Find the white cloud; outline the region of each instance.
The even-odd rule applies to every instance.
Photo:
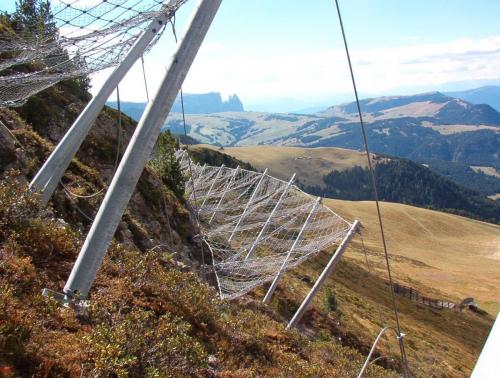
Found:
[[[240,47],[234,51],[219,43],[212,43],[203,46],[188,76],[184,86],[185,92],[197,93],[212,91],[219,91],[225,93],[236,93],[246,102],[250,102],[289,97],[303,99],[320,98],[329,94],[351,91],[351,84],[344,51],[340,49],[326,49],[310,53],[297,50],[284,53],[279,49],[273,50],[263,46],[266,52],[254,51]],[[394,48],[376,48],[365,50],[352,50],[351,54],[359,90],[363,92],[386,92],[396,88],[434,86],[448,82],[500,78],[500,35],[481,39],[459,39],[444,43],[423,44]],[[142,101],[142,72],[136,67],[121,86],[122,99]],[[159,84],[167,58],[153,52],[147,63],[150,83],[152,87]],[[102,82],[103,74],[96,77],[95,83]]]

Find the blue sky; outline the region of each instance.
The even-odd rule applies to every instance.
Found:
[[[348,99],[352,95],[334,0],[287,1],[283,0],[224,0],[212,27],[185,83],[185,91],[195,93],[220,90],[225,96],[236,92],[245,104],[256,109],[271,106],[281,110],[288,105],[290,109],[327,104]],[[348,37],[360,91],[366,95],[419,92],[427,90],[467,88],[486,83],[499,83],[500,73],[500,1],[490,0],[422,0],[418,1],[388,0],[339,0]],[[174,47],[171,33],[166,33],[146,59],[149,85],[154,87]],[[135,67],[121,86],[122,97],[127,100],[142,101],[144,96],[137,88],[143,86],[139,68]],[[181,32],[195,1],[191,0],[179,13],[177,25]],[[94,78],[94,91],[98,88],[108,73],[104,72]],[[3,0],[0,6],[3,10],[13,7],[14,0]]]

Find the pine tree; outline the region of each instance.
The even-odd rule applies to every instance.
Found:
[[[185,186],[185,182],[180,165],[175,156],[175,149],[179,147],[179,142],[177,138],[173,137],[169,130],[162,132],[157,140],[153,159],[150,162],[151,167],[154,169],[165,185],[167,185],[179,199],[184,195]]]
[[[49,0],[18,0],[16,3],[16,10],[12,16],[12,20],[14,29],[23,34],[26,35],[34,36],[38,43],[44,44],[48,42],[52,42],[56,40],[58,36],[58,31],[51,9]]]

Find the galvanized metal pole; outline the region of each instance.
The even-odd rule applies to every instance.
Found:
[[[204,163],[202,167],[201,165],[201,170],[199,174],[196,178],[196,180],[200,180],[202,178],[205,171],[208,165],[206,164],[208,163]]]
[[[216,176],[211,185],[199,209],[198,210],[198,214],[200,213],[211,193],[224,168],[224,164],[222,164],[218,170]]]
[[[187,151],[185,150],[183,150],[180,155],[181,157],[179,162],[179,166],[183,167],[182,166],[182,165],[187,154]],[[179,159],[178,154],[175,155],[177,159]]]
[[[268,304],[278,284],[285,269],[289,259],[298,244],[302,239],[303,234],[307,227],[310,221],[318,206],[321,202],[321,197],[318,197],[310,211],[293,244],[289,250],[277,274],[267,292],[263,300],[263,304]]]
[[[295,178],[296,174],[294,173],[289,181],[286,186],[279,199],[266,221],[259,233],[257,237],[254,241],[245,258],[245,260],[249,258],[253,253],[265,231],[266,231],[269,224],[274,215],[277,210],[281,205],[285,198]]]
[[[211,224],[219,208],[227,193],[231,188],[233,184],[239,169],[239,166],[237,166],[232,175],[227,185],[224,190],[218,203],[208,223]]]
[[[230,236],[228,240],[228,243],[230,243],[235,234],[238,230],[242,220],[244,219],[249,208],[253,202],[256,195],[262,183],[265,176],[267,175],[268,169],[266,168],[264,172],[262,174],[251,196],[246,205],[244,210],[240,216],[237,223]]]
[[[333,270],[340,259],[360,224],[359,220],[355,220],[348,232],[341,243],[336,250],[334,254],[327,265],[302,303],[290,321],[286,328],[288,331],[291,327],[295,327],[300,320],[315,296],[320,289],[326,279],[330,274]]]
[[[142,55],[145,50],[161,29],[162,25],[168,22],[168,15],[163,14],[151,22],[150,24],[133,45],[119,66],[117,66],[107,79],[100,90],[92,99],[75,121],[33,179],[30,184],[30,189],[41,193],[41,200],[45,205],[49,200],[68,166],[80,147],[110,95],[115,89],[133,65]]]
[[[191,177],[192,182],[193,192],[191,193],[190,194],[189,199],[191,199],[194,197],[194,189],[196,188],[197,184],[198,181],[202,178],[207,166],[206,162],[201,168],[201,171],[196,178],[196,179],[193,177]]]
[[[190,22],[189,27],[174,55],[153,101],[149,103],[138,125],[126,150],[97,215],[78,257],[64,289],[64,293],[69,297],[74,296],[86,297],[126,207],[147,161],[150,156],[163,125],[190,67],[215,16],[222,0],[201,0]]]

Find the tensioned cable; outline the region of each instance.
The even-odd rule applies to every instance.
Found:
[[[116,87],[117,103],[118,118],[117,127],[117,142],[116,153],[113,168],[113,176],[116,171],[118,166],[118,165],[122,147],[122,119],[121,104],[119,88],[118,86]],[[83,215],[86,219],[92,222],[94,219],[88,215],[82,210],[79,207],[76,201],[74,201],[74,198],[85,199],[90,199],[99,195],[105,190],[105,186],[96,192],[89,195],[80,195],[75,193],[68,187],[63,183],[61,178],[59,182],[63,189],[70,199],[79,213]]]
[[[370,155],[369,147],[367,139],[366,132],[361,110],[358,93],[351,61],[346,36],[339,6],[338,0],[335,0],[336,7],[344,44],[346,54],[353,86],[359,118],[368,164],[369,172],[373,194],[377,212],[383,246],[391,292],[392,303],[395,316],[399,342],[404,378],[409,377],[409,373],[407,359],[400,324],[398,311],[395,297],[394,288],[391,271],[384,230],[380,208],[378,194],[376,186],[376,182]]]
[[[370,273],[372,273],[368,259],[367,251],[364,243],[364,239],[363,236],[362,231],[358,231],[358,233],[360,237],[362,246],[362,250],[364,254],[366,265],[369,272]]]
[[[115,161],[114,165],[113,172],[116,172],[117,166],[118,168],[119,158],[121,153],[122,143],[122,121],[121,102],[120,97],[119,86],[116,87],[117,103],[118,116],[117,133],[117,149],[115,157]]]
[[[148,104],[150,101],[150,99],[149,94],[147,81],[145,69],[145,64],[143,55],[141,55],[141,60],[143,76],[144,83],[147,100]]]

